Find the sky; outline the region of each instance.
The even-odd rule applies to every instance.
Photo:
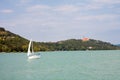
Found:
[[[51,42],[69,39],[80,39],[84,37],[87,37],[93,39],[100,40],[112,43],[113,44],[120,44],[120,0],[0,0],[0,26],[5,28],[5,29],[17,34],[25,38],[29,39],[33,39],[34,41],[45,42]]]

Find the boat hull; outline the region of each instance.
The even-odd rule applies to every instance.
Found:
[[[40,55],[31,55],[33,56],[28,56],[28,59],[39,59],[40,57]]]

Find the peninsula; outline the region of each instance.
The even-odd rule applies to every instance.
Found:
[[[85,39],[72,39],[64,40],[56,42],[35,42],[34,40],[34,50],[37,51],[68,51],[83,50],[120,50],[120,47],[112,44],[111,43],[98,40],[83,38]],[[6,30],[2,27],[0,27],[0,52],[26,52],[27,50],[29,41],[26,39],[16,34]]]

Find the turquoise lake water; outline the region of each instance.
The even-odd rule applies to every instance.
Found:
[[[109,51],[64,51],[46,52],[41,52],[41,57],[40,59],[28,60],[26,54],[24,53],[17,54],[17,53],[2,54],[1,52],[0,57],[0,80],[120,80],[120,51],[118,50],[113,50]]]

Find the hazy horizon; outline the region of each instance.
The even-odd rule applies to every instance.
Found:
[[[0,26],[5,28],[5,29],[10,31],[21,36],[25,38],[30,39],[32,38],[34,41],[45,42],[52,42],[69,39],[80,39],[84,37],[89,37],[87,38],[94,39],[109,42],[113,44],[120,44],[119,33],[120,35],[120,1],[118,0],[83,0],[56,0],[35,0],[37,1],[31,0],[2,0],[0,3]]]

